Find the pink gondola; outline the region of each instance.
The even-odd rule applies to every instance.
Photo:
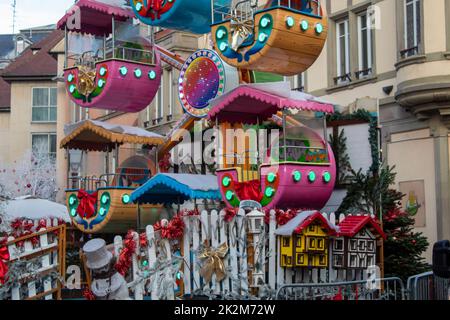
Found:
[[[331,148],[325,140],[324,115],[334,112],[334,106],[320,101],[309,95],[298,92],[291,92],[287,82],[261,85],[244,85],[211,102],[212,108],[208,116],[209,120],[215,122],[221,133],[218,150],[219,167],[217,175],[223,198],[228,207],[239,207],[246,200],[259,203],[264,209],[286,209],[291,208],[320,210],[324,207],[332,194],[336,179],[336,168],[335,159]],[[266,129],[268,125],[282,132],[279,139],[274,139],[274,133],[269,137],[261,133],[261,129]],[[258,142],[256,147],[251,146],[252,139]],[[258,129],[253,138],[251,129]],[[230,140],[230,131],[234,136]]]
[[[138,112],[144,109],[151,103],[159,89],[161,76],[160,57],[153,44],[152,35],[142,36],[139,26],[134,26],[129,20],[135,16],[131,10],[91,0],[81,0],[72,6],[58,23],[58,28],[66,31],[66,64],[64,72],[64,79],[69,96],[76,104],[85,107],[127,112]]]

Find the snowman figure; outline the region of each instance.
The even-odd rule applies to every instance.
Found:
[[[92,279],[91,290],[97,300],[131,300],[126,282],[123,276],[116,271],[115,266],[115,259],[110,251],[106,247],[106,242],[102,239],[93,239],[86,243],[83,248],[84,253],[86,257],[86,264],[92,273]]]

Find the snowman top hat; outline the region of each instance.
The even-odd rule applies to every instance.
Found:
[[[89,269],[99,269],[104,267],[108,265],[113,257],[112,253],[107,250],[105,240],[101,239],[94,239],[87,242],[83,247],[83,251],[86,257],[86,264]]]

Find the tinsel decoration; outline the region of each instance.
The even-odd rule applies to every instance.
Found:
[[[199,216],[200,214],[199,210],[197,208],[190,210],[186,209],[179,212],[179,215],[182,216]]]
[[[83,297],[87,300],[91,301],[96,300],[95,296],[92,291],[88,288],[84,288],[86,289],[83,292]]]
[[[139,243],[141,248],[144,248],[148,246],[148,242],[147,235],[145,233],[141,233],[139,236]]]
[[[176,276],[180,269],[183,263],[183,258],[176,255],[174,255],[169,259],[159,257],[155,263],[148,271],[145,277],[143,277],[143,280],[150,279],[149,284],[148,282],[147,290],[155,293],[159,300],[165,300],[173,298],[174,287],[176,286]]]
[[[8,267],[7,262],[9,261],[10,257],[8,249],[5,244],[6,244],[6,240],[2,240],[2,243],[0,243],[0,283],[2,286],[5,282],[8,271]]]
[[[159,162],[159,164],[160,172],[165,173],[167,173],[171,167],[171,160],[170,162],[171,157],[170,153],[166,153]]]
[[[238,212],[238,209],[236,208],[227,208],[223,211],[225,211],[224,220],[225,222],[230,223],[234,219]]]
[[[290,209],[285,211],[280,209],[276,209],[275,211],[275,215],[276,221],[278,226],[282,226],[286,224],[304,210],[300,209]],[[270,211],[266,211],[265,214],[265,222],[266,224],[270,224]]]
[[[176,215],[171,221],[165,224],[160,223],[162,222],[157,222],[154,226],[154,228],[155,232],[160,231],[161,233],[161,238],[165,239],[174,240],[183,238],[185,226],[181,215]]]
[[[10,235],[17,239],[40,231],[43,229],[47,229],[47,223],[45,219],[41,219],[35,227],[34,223],[27,219],[23,219],[17,218],[11,222],[10,227]],[[30,239],[33,246],[37,246],[40,240],[38,236],[36,236]],[[23,248],[24,244],[24,241],[19,241],[16,243],[16,247]],[[58,219],[58,225],[62,225],[66,223],[62,219]],[[56,230],[52,233],[57,236],[59,235],[59,230]]]
[[[133,255],[136,251],[137,245],[133,238],[133,232],[135,231],[130,230],[126,236],[124,242],[124,246],[121,251],[119,255],[119,258],[115,266],[115,269],[123,276],[125,276],[130,268],[132,264],[132,257]]]

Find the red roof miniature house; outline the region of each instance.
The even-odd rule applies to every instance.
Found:
[[[336,235],[337,228],[324,217],[320,212],[314,211],[305,211],[300,213],[286,224],[277,229],[274,233],[279,236],[280,242],[281,266],[290,268],[299,267],[307,267],[326,268],[328,265],[328,246],[329,236]]]
[[[386,237],[379,224],[372,217],[365,215],[367,216],[348,216],[338,224],[339,229],[338,236],[333,241],[333,268],[365,269],[370,266],[375,265],[376,261],[377,245],[376,246],[377,239],[381,237],[384,238]]]

